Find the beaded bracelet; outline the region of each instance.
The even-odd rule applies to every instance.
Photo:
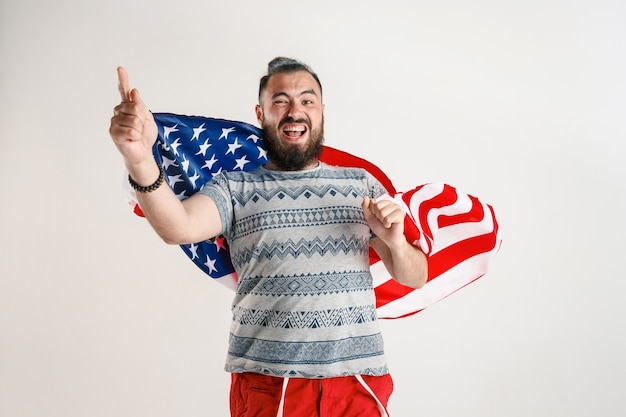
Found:
[[[159,171],[159,176],[156,181],[152,184],[148,186],[144,187],[139,185],[129,174],[128,177],[129,182],[133,189],[137,191],[142,193],[151,192],[157,189],[161,186],[164,181],[164,171],[161,166],[157,164]]]

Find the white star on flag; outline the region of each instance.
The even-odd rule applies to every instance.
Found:
[[[183,154],[183,159],[181,163],[184,171],[187,173],[189,169],[189,166],[190,162]]]
[[[198,140],[201,133],[207,130],[204,128],[205,124],[204,122],[203,124],[196,128],[192,128],[194,133],[191,139],[192,140]]]
[[[209,147],[211,146],[209,143],[209,139],[207,139],[199,148],[200,150],[194,155],[199,155],[206,156],[206,152]]]
[[[236,159],[236,164],[234,168],[235,169],[237,169],[244,170],[245,164],[249,163],[251,161],[248,161],[245,155],[242,158]]]
[[[197,253],[198,245],[194,244],[188,245],[189,250],[191,254],[191,260],[197,259],[198,257]]]
[[[226,156],[227,155],[231,153],[234,155],[236,150],[244,146],[239,144],[237,139],[235,139],[235,141],[231,144],[228,145],[228,151],[226,152]]]
[[[215,272],[218,270],[215,267],[216,260],[210,259],[208,255],[206,258],[206,262],[203,264],[208,268],[209,272]]]
[[[177,126],[179,125],[177,124],[175,125],[170,127],[164,126],[164,131],[163,135],[165,139],[168,139],[170,134],[170,133],[177,132],[178,132]]]
[[[200,175],[196,172],[194,172],[194,175],[189,177],[190,182],[191,182],[193,187],[196,188],[197,186],[196,182],[200,177]]]
[[[235,130],[235,127],[230,127],[232,128],[224,128],[222,129],[222,133],[218,140],[223,138],[228,139],[228,135]]]
[[[205,160],[205,163],[202,168],[206,168],[210,170],[211,170],[214,164],[218,161],[215,157],[213,154],[210,160]]]
[[[169,186],[174,190],[175,184],[185,181],[181,178],[182,176],[182,174],[178,174],[180,175],[167,176]]]
[[[179,156],[178,152],[178,149],[181,145],[180,138],[178,138],[170,145],[175,155]]]
[[[178,164],[177,164],[175,159],[168,159],[168,158],[164,156],[162,157],[163,161],[163,168],[164,170],[168,170],[171,166],[178,167]]]

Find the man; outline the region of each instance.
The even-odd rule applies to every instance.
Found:
[[[164,182],[163,169],[156,164],[151,150],[157,137],[157,126],[136,89],[131,90],[125,69],[118,68],[119,86],[122,102],[115,108],[109,133],[123,157],[144,215],[161,238],[170,245],[195,243],[223,234],[229,242],[231,258],[239,279],[234,301],[226,370],[232,373],[231,398],[231,416],[256,416],[386,416],[386,404],[394,386],[388,371],[375,309],[375,300],[369,268],[368,249],[372,246],[392,276],[403,285],[419,288],[426,282],[427,266],[425,255],[404,238],[404,210],[392,201],[381,197],[386,191],[366,170],[328,166],[318,160],[323,141],[324,107],[320,79],[307,65],[291,59],[279,57],[269,62],[267,74],[261,78],[256,116],[262,128],[269,163],[250,172],[225,172],[217,176],[197,193],[181,202]]]

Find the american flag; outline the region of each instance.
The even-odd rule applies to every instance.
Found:
[[[391,198],[404,207],[407,214],[405,222],[405,237],[427,255],[429,275],[425,286],[417,290],[400,285],[391,277],[374,251],[370,249],[370,264],[373,277],[379,318],[390,319],[410,316],[434,304],[484,275],[501,244],[501,236],[493,208],[474,197],[460,192],[452,186],[441,183],[423,184],[404,192],[398,192],[389,178],[375,165],[366,160],[325,145],[320,160],[333,165],[365,168],[385,186]],[[164,169],[167,182],[179,199],[187,198],[201,188],[204,183],[223,170],[251,170],[267,162],[261,129],[247,123],[207,117],[178,115],[169,113],[153,113],[159,132],[153,151],[156,160]],[[228,252],[228,243],[220,236],[214,239],[189,245],[181,245],[182,250],[193,263],[212,278],[234,290],[237,283],[237,276],[233,269]],[[126,184],[127,196],[137,215],[142,216],[134,191]]]

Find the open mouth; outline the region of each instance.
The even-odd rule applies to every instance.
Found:
[[[291,139],[298,139],[302,137],[307,131],[307,127],[303,125],[286,125],[288,126],[284,127],[282,131],[285,136]]]

